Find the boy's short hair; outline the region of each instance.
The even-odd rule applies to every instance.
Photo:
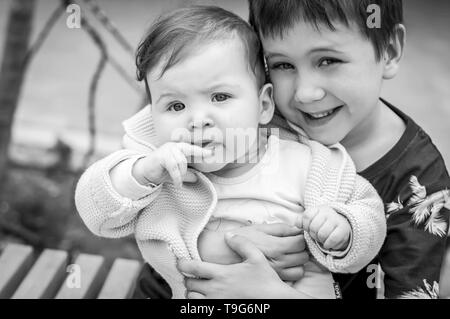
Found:
[[[231,39],[236,36],[241,40],[247,55],[250,70],[255,74],[258,84],[261,85],[260,74],[264,75],[262,68],[262,51],[259,39],[252,27],[243,19],[231,12],[215,6],[193,5],[181,8],[161,16],[150,28],[146,35],[139,45],[136,54],[137,80],[146,80],[146,75],[165,58],[165,64],[162,70],[161,77],[166,70],[175,65],[199,45],[206,44],[212,41]],[[150,93],[147,85],[148,94],[151,101]]]
[[[338,21],[348,26],[353,22],[357,24],[361,32],[372,44],[374,48],[377,61],[380,60],[384,51],[387,47],[390,39],[394,32],[396,25],[403,22],[403,13],[402,0],[249,0],[249,22],[262,36],[281,37],[301,19],[312,24],[316,28],[323,25],[334,31],[333,21]],[[367,20],[371,13],[367,11],[369,5],[378,5],[380,9],[381,21],[380,29],[376,27],[372,28],[367,27]]]

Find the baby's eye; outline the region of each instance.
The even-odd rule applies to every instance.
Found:
[[[183,110],[184,108],[185,110],[185,105],[183,103],[177,102],[172,104],[171,104],[168,109],[169,111],[173,111],[178,112]]]
[[[223,102],[229,99],[231,96],[227,94],[223,93],[217,93],[212,96],[212,101],[215,102]]]
[[[324,66],[328,66],[342,62],[338,59],[332,58],[324,58],[319,61],[319,67]]]
[[[273,69],[284,70],[289,70],[294,69],[294,66],[292,64],[283,62],[279,62],[281,63],[274,63],[271,68]]]

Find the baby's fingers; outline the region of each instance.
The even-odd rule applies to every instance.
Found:
[[[325,222],[320,228],[317,234],[318,241],[323,244],[324,244],[329,237],[333,232],[336,227],[333,223],[327,222]]]
[[[187,170],[186,175],[183,176],[183,181],[186,182],[191,183],[195,183],[197,180],[198,179],[196,175],[190,171],[188,171]]]
[[[169,156],[164,159],[163,165],[169,175],[171,180],[175,186],[176,187],[182,187],[182,175],[178,163],[174,157],[173,156]]]
[[[326,249],[343,250],[346,248],[346,244],[348,244],[349,234],[341,228],[337,227],[339,228],[335,228],[333,232],[329,235],[325,242],[324,241],[323,248]]]

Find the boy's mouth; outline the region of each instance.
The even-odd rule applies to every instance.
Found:
[[[317,126],[323,125],[330,121],[339,111],[343,106],[344,105],[342,105],[326,111],[321,112],[309,113],[308,113],[301,111],[307,123],[307,124]]]

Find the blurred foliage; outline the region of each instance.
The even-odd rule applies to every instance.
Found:
[[[122,239],[106,239],[97,237],[90,232],[84,224],[76,211],[74,203],[74,191],[79,175],[67,169],[67,163],[63,162],[68,160],[67,149],[63,147],[64,161],[58,161],[54,164],[46,168],[27,167],[12,164],[7,172],[0,191],[0,242],[12,241],[31,245],[38,249],[51,248],[68,250],[72,255],[78,252],[100,254],[111,260],[118,257],[140,259],[139,253],[133,237]]]

